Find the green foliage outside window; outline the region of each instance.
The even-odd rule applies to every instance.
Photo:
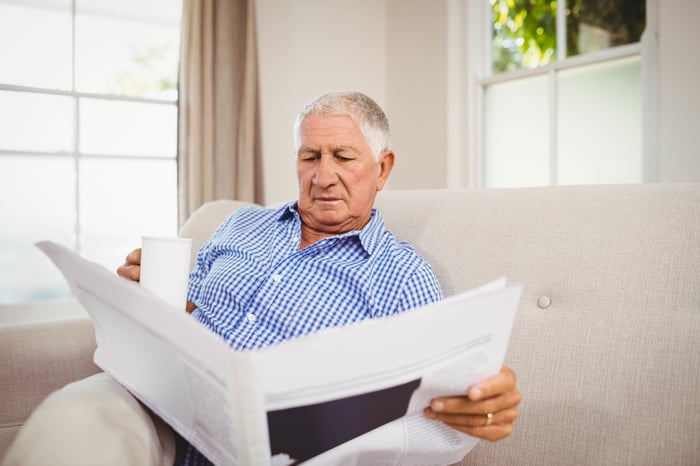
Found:
[[[531,68],[548,63],[556,57],[556,1],[546,0],[491,0],[492,8],[493,39],[492,60],[494,72],[500,72],[509,71],[521,68]]]
[[[556,30],[557,0],[491,0],[493,34],[492,61],[494,73],[546,65],[557,58]],[[566,56],[572,56],[621,45],[639,42],[645,26],[645,0],[568,0],[566,4]]]

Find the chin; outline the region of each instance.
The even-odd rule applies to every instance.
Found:
[[[342,218],[335,212],[323,211],[315,216],[315,221],[320,225],[329,230],[332,230],[336,228],[340,228],[343,224],[346,218],[347,217]]]

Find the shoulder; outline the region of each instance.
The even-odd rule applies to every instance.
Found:
[[[411,264],[416,266],[423,265],[430,267],[428,261],[420,254],[416,250],[413,245],[396,237],[393,232],[385,227],[381,215],[377,210],[375,219],[377,223],[376,237],[377,239],[374,253],[383,259],[401,263],[407,265]]]
[[[413,245],[405,241],[399,239],[389,230],[384,230],[380,243],[380,249],[383,250],[396,260],[410,261],[423,262],[427,263],[427,260],[417,252]]]
[[[428,259],[419,253],[412,244],[396,237],[392,231],[385,228],[381,214],[377,211],[376,215],[379,226],[376,247],[373,254],[375,263],[374,272],[381,272],[375,275],[385,284],[389,282],[398,283],[407,302],[401,307],[405,309],[436,300],[442,298],[442,291],[438,280]]]
[[[389,230],[383,230],[379,243],[375,251],[375,259],[379,264],[383,264],[381,267],[402,277],[403,280],[407,280],[411,276],[423,277],[429,281],[437,281],[433,272],[431,265],[428,260],[415,249],[414,246],[407,242],[399,239]]]
[[[386,230],[372,259],[374,263],[371,276],[375,293],[375,301],[382,304],[377,306],[378,312],[375,316],[380,315],[389,315],[418,307],[442,299],[443,295],[440,284],[428,260],[416,251],[412,245],[395,237],[392,232]]]

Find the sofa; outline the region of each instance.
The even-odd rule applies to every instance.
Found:
[[[525,285],[505,362],[516,371],[523,398],[513,436],[498,442],[481,441],[461,463],[467,465],[700,465],[700,184],[648,184],[469,190],[429,190],[383,191],[376,201],[388,227],[399,237],[413,244],[432,264],[447,296],[502,276]],[[49,392],[71,381],[98,371],[91,359],[95,343],[89,319],[78,318],[49,322],[0,327],[0,457],[29,413]],[[218,200],[202,206],[183,226],[182,236],[193,237],[196,246],[202,243],[225,216],[245,203]]]

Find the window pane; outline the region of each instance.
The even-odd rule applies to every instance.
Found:
[[[81,242],[84,255],[112,270],[124,262],[125,255],[133,249],[140,246],[141,235],[177,235],[177,177],[176,160],[132,160],[98,159],[81,159],[80,166],[80,194]]]
[[[627,44],[639,42],[645,27],[645,1],[583,0],[568,0],[566,14],[567,22],[567,56],[587,53]]]
[[[566,56],[572,56],[639,42],[645,27],[645,1],[601,0],[490,0],[492,19],[492,65],[494,73],[545,65],[556,59],[558,48],[566,49]],[[566,18],[565,27],[566,44],[557,44],[557,7],[562,8]]]
[[[2,61],[0,65],[0,82],[8,84],[69,90],[71,89],[71,0],[52,0],[44,2],[0,2],[0,46],[2,50]]]
[[[5,202],[0,203],[0,217],[6,220],[0,236],[0,304],[71,297],[64,279],[52,263],[32,243],[47,238],[70,247],[114,270],[144,234],[176,235],[177,228],[177,88],[181,0],[0,0],[0,84],[12,90],[0,90],[0,195]],[[139,102],[130,97],[160,100],[164,103]],[[81,97],[81,92],[110,95]]]
[[[559,79],[558,172],[558,184],[621,183],[636,183],[642,181],[642,158],[640,58],[633,58],[559,72]]]
[[[492,63],[494,73],[526,68],[532,68],[546,64],[556,59],[556,1],[542,0],[491,0],[493,22]]]
[[[146,155],[172,158],[176,156],[177,146],[177,107],[173,104],[153,104],[90,99],[80,99],[80,152],[90,154],[135,155]]]
[[[45,255],[32,244],[41,240],[51,240],[72,248],[75,191],[74,184],[74,163],[70,157],[48,156],[5,155],[0,157],[0,198],[4,200],[0,205],[0,218],[5,219],[0,234],[0,304],[6,304],[69,297],[70,293],[63,277]]]
[[[177,85],[179,54],[179,12],[180,2],[157,0],[128,1],[78,0],[76,20],[76,87],[78,91],[169,99],[173,101],[177,98]]]
[[[74,117],[74,102],[72,98],[54,95],[45,95],[21,92],[0,91],[0,149],[30,151],[58,151],[69,152],[73,150]]]
[[[535,186],[549,184],[550,163],[549,158],[549,118],[548,79],[545,75],[488,86],[485,94],[484,145],[484,182],[487,187]]]

